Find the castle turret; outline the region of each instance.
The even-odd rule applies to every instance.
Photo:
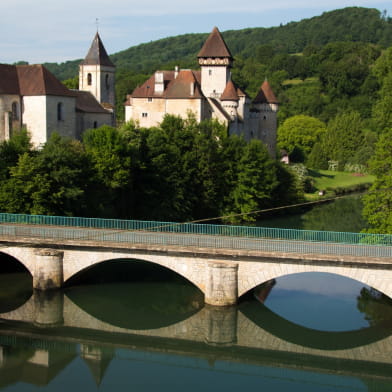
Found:
[[[277,129],[277,123],[278,101],[267,80],[263,82],[257,95],[253,102],[254,107],[258,114],[258,129],[259,137],[266,145],[271,156],[275,158],[275,153]]]
[[[227,84],[230,79],[230,70],[232,66],[233,58],[222,36],[217,27],[215,27],[204,44],[198,55],[199,64],[201,67],[201,87],[204,95],[209,98],[220,98],[225,89]]]
[[[236,86],[234,84],[231,80],[229,80],[224,91],[223,92],[220,98],[221,103],[222,101],[222,106],[230,116],[232,121],[235,121],[237,118],[237,111],[239,99]]]
[[[93,94],[98,101],[107,109],[114,109],[115,103],[115,67],[108,55],[97,31],[87,55],[80,65],[79,76],[79,90],[87,91]]]

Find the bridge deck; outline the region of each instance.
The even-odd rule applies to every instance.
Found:
[[[216,235],[176,233],[103,229],[98,229],[74,227],[63,227],[20,224],[0,224],[0,241],[4,243],[18,243],[48,245],[97,247],[131,249],[142,251],[155,252],[195,253],[199,255],[220,255],[236,257],[261,257],[310,260],[322,260],[339,262],[366,263],[374,263],[392,267],[392,246],[363,244],[351,244],[327,242],[288,240],[268,238],[240,237]]]

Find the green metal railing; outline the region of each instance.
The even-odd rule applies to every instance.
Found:
[[[24,241],[32,239],[39,243],[52,243],[60,245],[72,241],[78,245],[90,243],[93,247],[102,244],[127,244],[138,245],[147,249],[156,246],[178,246],[184,248],[223,249],[231,251],[236,250],[288,253],[313,254],[324,255],[343,255],[392,258],[392,246],[370,244],[352,244],[325,242],[274,239],[270,238],[240,237],[217,235],[198,235],[186,233],[174,233],[122,230],[70,227],[30,225],[0,224],[0,238],[3,237],[7,242],[11,238],[20,238]]]
[[[20,224],[65,227],[84,228],[105,229],[127,231],[144,231],[160,233],[175,233],[201,235],[238,237],[299,241],[350,244],[364,244],[382,246],[392,246],[392,235],[386,234],[376,234],[322,231],[287,229],[277,228],[221,225],[148,221],[110,219],[75,217],[55,216],[16,214],[0,213],[0,223],[5,224]]]

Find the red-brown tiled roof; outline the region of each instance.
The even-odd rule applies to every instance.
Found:
[[[130,105],[130,98],[165,98],[169,99],[188,98],[199,98],[203,96],[201,91],[200,84],[201,75],[200,71],[184,70],[180,70],[175,78],[175,71],[156,71],[163,73],[164,87],[164,92],[155,92],[155,73],[142,85],[136,88],[127,100],[126,105]],[[191,84],[193,84],[193,96],[191,93]]]
[[[149,79],[140,86],[136,87],[132,94],[133,99],[134,98],[138,98],[157,97],[161,97],[164,95],[160,93],[155,93],[155,74],[153,74]],[[175,75],[175,71],[156,71],[158,72],[162,72],[163,74],[164,85],[166,89],[169,82],[173,80]]]
[[[222,36],[217,27],[215,27],[205,42],[203,46],[198,55],[198,58],[212,58],[216,57],[221,58],[228,58],[232,59],[232,56]]]
[[[264,81],[260,88],[260,89],[256,97],[253,102],[256,103],[266,103],[277,104],[278,102],[277,98],[273,92],[271,87],[268,81]]]
[[[229,80],[220,98],[221,101],[238,101],[239,99],[236,86],[234,84],[231,80]]]
[[[97,32],[94,38],[90,48],[86,57],[81,63],[83,65],[101,65],[114,67],[114,65],[110,59],[103,44],[98,32]]]
[[[165,98],[171,99],[186,98],[199,98],[203,97],[200,86],[192,70],[181,70],[176,78],[169,83],[167,88],[164,94]]]
[[[240,97],[247,97],[247,95],[241,88],[237,87],[237,95]]]
[[[72,90],[76,95],[76,110],[81,112],[98,113],[109,113],[108,111],[104,109],[96,99],[90,92],[77,90]]]
[[[51,73],[42,65],[22,65],[16,67],[19,82],[20,94],[24,96],[39,96],[44,95],[67,96],[75,96],[75,93],[72,92],[67,88]]]
[[[18,95],[20,94],[19,89],[19,84],[18,77],[16,69],[16,66],[4,64],[0,64],[0,94],[13,94]]]

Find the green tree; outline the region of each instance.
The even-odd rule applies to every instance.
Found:
[[[128,142],[126,142],[124,133],[117,129],[109,126],[103,126],[99,128],[87,130],[83,135],[83,142],[87,156],[91,164],[93,170],[91,179],[94,183],[95,192],[91,197],[90,204],[94,212],[100,216],[123,217],[127,216],[129,208],[132,204],[132,192],[128,191],[132,188],[131,163],[131,155]]]
[[[195,206],[194,213],[195,218],[215,217],[219,215],[223,208],[224,192],[226,185],[226,180],[223,176],[225,169],[225,163],[222,158],[223,151],[222,146],[222,142],[227,136],[227,130],[225,126],[214,120],[208,120],[194,126],[196,132],[194,149],[197,171],[195,175],[194,191],[197,202]]]
[[[81,142],[61,138],[57,133],[53,133],[41,151],[31,155],[27,153],[20,155],[17,165],[11,169],[9,179],[3,183],[0,192],[0,207],[6,212],[52,215],[76,215],[87,214],[85,192],[89,182],[90,173],[88,171],[89,166]]]
[[[392,128],[388,128],[381,136],[377,144],[375,153],[369,164],[372,173],[376,175],[376,180],[368,192],[364,197],[364,206],[363,213],[368,222],[370,227],[367,231],[378,233],[387,233],[392,234],[392,147]]]
[[[245,146],[243,154],[238,164],[238,180],[233,192],[233,196],[234,204],[232,208],[232,212],[240,215],[231,219],[234,223],[241,220],[251,222],[256,220],[256,215],[251,213],[261,209],[269,207],[274,203],[271,199],[274,189],[278,186],[278,181],[276,173],[276,169],[274,161],[270,158],[266,148],[260,141],[253,139]]]
[[[372,116],[375,124],[376,124],[378,131],[382,131],[384,128],[388,128],[392,127],[392,113],[391,109],[392,105],[392,71],[382,78],[382,86],[379,92],[379,98],[373,107],[373,111]]]
[[[21,131],[17,132],[12,135],[10,139],[5,141],[0,144],[0,180],[5,180],[9,178],[10,174],[10,169],[18,163],[19,156],[30,151],[32,147],[29,134],[24,127]]]
[[[303,162],[311,151],[313,146],[325,132],[326,128],[324,123],[317,119],[306,115],[297,115],[287,119],[279,128],[277,137],[278,147],[287,151],[291,159],[298,162]],[[293,155],[297,154],[297,158],[298,159]]]
[[[338,115],[328,124],[327,131],[322,139],[323,149],[329,160],[333,160],[338,162],[339,170],[344,170],[345,163],[358,163],[352,161],[357,151],[364,146],[365,141],[364,130],[364,124],[359,113],[354,111],[350,111],[348,112],[343,112]]]
[[[75,77],[64,80],[61,82],[69,89],[78,89],[79,87],[79,78],[80,77],[76,76]]]

